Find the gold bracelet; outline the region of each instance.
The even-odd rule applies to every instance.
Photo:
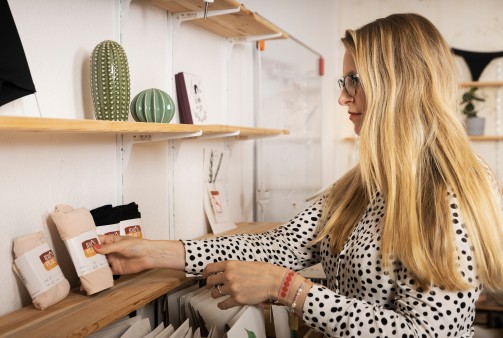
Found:
[[[297,303],[299,297],[302,292],[305,285],[306,284],[302,283],[301,284],[298,289],[291,306],[290,309],[290,310],[292,314],[296,312],[295,311]]]

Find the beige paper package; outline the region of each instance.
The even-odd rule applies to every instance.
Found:
[[[47,245],[43,232],[37,232],[16,238],[13,242],[13,250],[16,260],[16,271],[23,276],[22,278],[30,293],[35,308],[42,310],[59,302],[65,298],[68,294],[70,289],[70,285],[68,281],[63,275],[52,250]],[[40,274],[46,285],[37,285],[35,292],[29,288],[27,284],[38,284],[26,280],[30,271],[20,271],[24,269],[21,267],[23,258],[28,270],[32,270],[31,273],[38,267],[41,272]]]
[[[98,236],[96,232],[96,228],[91,214],[87,209],[81,208],[74,209],[71,205],[60,204],[56,206],[51,216],[57,227],[61,238],[65,243],[69,252],[81,282],[81,289],[85,290],[88,296],[108,288],[112,287],[114,283],[111,270],[104,255],[99,254],[94,251],[93,245],[98,243]]]

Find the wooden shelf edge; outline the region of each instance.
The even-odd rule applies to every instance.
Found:
[[[460,86],[463,87],[499,87],[503,86],[503,81],[471,81],[469,82],[461,82]]]
[[[128,276],[122,276],[114,286],[95,295],[87,296],[74,289],[62,302],[42,311],[35,309],[32,305],[11,313],[0,318],[0,337],[20,336],[25,337],[47,337],[52,336],[71,337],[84,337],[127,315],[131,312],[145,305],[190,280],[186,277],[184,272],[165,269],[153,269],[139,274]]]
[[[190,23],[198,26],[221,37],[230,38],[237,38],[255,36],[263,36],[280,33],[282,34],[274,39],[282,38],[283,39],[288,38],[287,34],[283,32],[275,25],[263,17],[249,10],[245,6],[234,0],[216,0],[209,5],[209,10],[222,10],[236,8],[240,8],[239,12],[205,18],[199,18],[191,20]],[[167,11],[175,14],[189,12],[204,11],[204,2],[201,0],[150,0],[149,2],[155,6]]]
[[[198,11],[203,11],[205,5],[202,0],[147,0],[152,4],[166,11],[173,13],[178,13]],[[234,0],[217,0],[210,4],[210,10],[221,10],[235,8],[239,6],[239,3]]]
[[[480,136],[469,136],[469,139],[472,141],[478,142],[491,141],[502,141],[503,139],[503,135],[482,135]]]
[[[351,136],[347,136],[349,137],[345,137],[341,139],[341,141],[346,142],[355,142],[357,138],[358,137]]]
[[[63,119],[57,118],[23,117],[0,116],[0,132],[46,132],[69,133],[93,133],[126,134],[157,134],[167,133],[171,134],[203,131],[203,134],[226,133],[239,131],[242,136],[256,136],[285,135],[290,132],[287,130],[262,128],[235,126],[219,125],[201,125],[179,124],[146,123],[142,122],[91,120]]]

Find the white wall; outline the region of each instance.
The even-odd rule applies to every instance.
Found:
[[[340,141],[345,137],[353,136],[353,127],[346,114],[347,110],[338,106],[337,101],[339,91],[336,81],[342,74],[342,57],[344,51],[339,41],[347,28],[354,29],[376,19],[393,13],[412,12],[422,14],[431,20],[439,29],[451,46],[461,49],[477,51],[503,51],[503,22],[500,13],[503,13],[503,0],[482,0],[474,7],[473,1],[463,0],[411,0],[407,1],[397,0],[319,0],[306,2],[302,0],[247,0],[246,5],[269,19],[293,35],[324,55],[326,68],[323,92],[324,99],[323,132],[323,182],[326,186],[339,177],[353,165],[356,159],[356,150],[353,143]],[[474,143],[475,150],[497,171],[499,178],[503,180],[503,147],[495,142],[489,143]],[[495,107],[496,89],[484,89],[483,93],[488,102],[480,105],[480,114],[487,117],[486,135],[496,134],[498,125],[503,135],[502,125],[496,123],[496,111]],[[481,76],[480,81],[503,80],[503,59],[499,58],[489,65]],[[458,58],[459,67],[464,80],[469,80],[466,65]],[[499,102],[503,107],[503,89],[500,89]],[[496,70],[499,63],[501,70]]]
[[[1,315],[31,303],[29,297],[12,272],[12,241],[16,236],[44,230],[50,246],[54,248],[65,274],[75,287],[77,280],[68,256],[48,215],[57,203],[66,203],[90,209],[109,203],[114,205],[135,201],[140,205],[146,236],[152,238],[190,238],[205,233],[207,229],[201,207],[202,193],[202,149],[210,146],[230,150],[229,181],[229,200],[235,221],[251,220],[253,187],[252,182],[253,143],[249,141],[210,141],[164,142],[134,145],[129,163],[124,169],[124,187],[116,176],[122,173],[122,164],[117,160],[116,140],[114,135],[82,135],[2,133],[0,137],[0,199],[4,245],[0,249]],[[126,15],[119,21],[119,1],[87,0],[10,0],[9,3],[19,31],[37,90],[37,96],[31,95],[0,107],[0,115],[33,116],[72,118],[94,118],[89,89],[89,57],[95,45],[106,39],[121,39],[130,63],[132,96],[144,88],[157,87],[173,95],[173,74],[182,70],[200,74],[206,86],[208,109],[212,117],[209,123],[226,123],[236,125],[252,125],[254,109],[252,44],[230,47],[224,40],[185,23],[173,36],[169,15],[143,1],[133,1]],[[496,0],[483,0],[473,10],[473,2],[453,0],[438,1],[360,0],[312,0],[245,0],[244,5],[258,12],[323,54],[325,59],[323,135],[324,159],[323,183],[329,184],[347,170],[354,160],[353,145],[341,142],[341,137],[352,135],[352,128],[343,109],[338,108],[336,101],[339,93],[336,80],[341,74],[341,48],[338,41],[346,27],[354,28],[380,16],[395,12],[412,11],[424,14],[439,26],[450,44],[459,48],[478,50],[503,50],[503,26],[499,17],[503,10],[503,2]],[[491,79],[492,74],[483,74],[484,79]],[[169,200],[171,190],[175,200]]]
[[[1,315],[31,303],[30,297],[12,272],[12,240],[18,236],[42,230],[54,250],[64,273],[74,287],[78,285],[78,279],[59,235],[48,215],[59,202],[91,209],[110,203],[114,205],[134,201],[139,203],[145,237],[158,239],[179,238],[193,238],[208,232],[202,205],[202,180],[203,148],[210,146],[229,150],[231,164],[228,170],[229,196],[234,221],[252,221],[252,176],[253,142],[216,140],[202,141],[141,143],[133,146],[128,163],[123,163],[118,157],[116,136],[27,133],[1,133],[0,138],[0,197],[4,243],[0,250]],[[127,10],[121,11],[119,1],[18,0],[9,2],[25,51],[37,92],[0,107],[0,116],[34,116],[68,118],[94,118],[89,86],[89,57],[94,47],[103,40],[112,39],[121,42],[128,57],[131,80],[131,98],[143,89],[154,87],[164,90],[174,98],[174,73],[184,71],[200,74],[208,90],[206,103],[212,124],[253,125],[252,66],[252,44],[232,46],[223,39],[186,23],[174,32],[169,13],[142,1],[133,1]],[[227,99],[228,79],[233,84],[233,98]],[[179,122],[177,115],[172,122]]]

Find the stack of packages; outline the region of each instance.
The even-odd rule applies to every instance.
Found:
[[[141,214],[139,211],[138,205],[134,202],[124,205],[114,207],[110,204],[101,206],[90,211],[96,226],[97,233],[100,235],[122,235],[142,238],[141,223]],[[113,275],[113,279],[118,279],[120,275]]]
[[[64,204],[57,205],[50,215],[56,226],[61,238],[65,244],[81,283],[81,289],[90,295],[112,287],[117,276],[113,276],[105,255],[99,254],[94,250],[94,245],[99,243],[99,235],[122,235],[142,238],[141,217],[137,204],[133,202],[129,204],[115,207],[111,205],[105,205],[90,211],[84,208],[77,208]],[[13,268],[29,292],[35,307],[42,310],[57,303],[62,300],[68,295],[70,288],[69,282],[63,274],[53,252],[46,243],[43,232],[38,232],[16,238],[13,243],[13,249],[15,257]]]

